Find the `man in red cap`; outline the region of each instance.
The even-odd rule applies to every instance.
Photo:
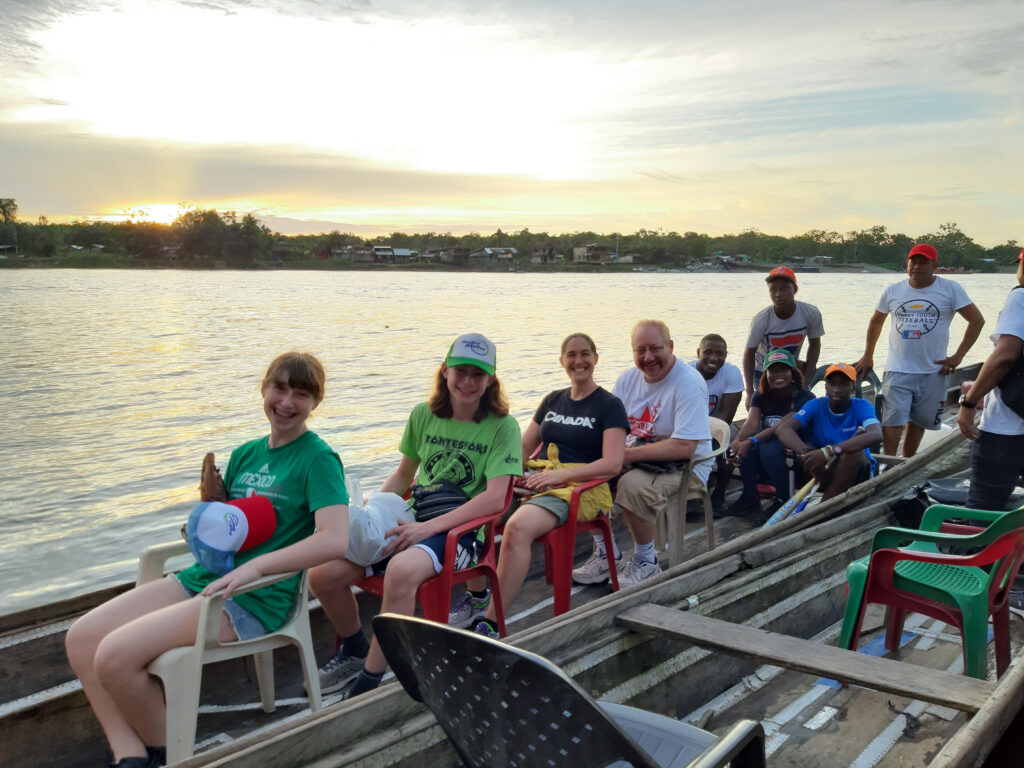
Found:
[[[808,342],[806,360],[802,362],[802,372],[805,380],[809,381],[815,370],[819,356],[821,344],[820,339],[824,332],[821,313],[816,306],[795,300],[797,281],[795,273],[789,267],[779,266],[771,270],[766,278],[772,305],[753,316],[743,358],[743,366],[746,401],[745,407],[749,409],[752,397],[762,373],[764,358],[775,349],[784,348],[798,360],[805,338]]]
[[[864,354],[854,365],[860,375],[873,366],[873,354],[887,316],[892,316],[889,338],[889,348],[883,380],[883,405],[882,424],[884,453],[896,455],[905,424],[906,436],[903,446],[903,457],[910,457],[916,453],[925,429],[938,430],[945,403],[947,375],[958,366],[977,339],[984,324],[983,316],[959,283],[935,275],[937,251],[931,244],[919,243],[911,249],[906,260],[907,280],[891,285],[885,290],[868,324]],[[962,341],[953,355],[948,355],[949,329],[954,313],[961,315],[968,323]]]

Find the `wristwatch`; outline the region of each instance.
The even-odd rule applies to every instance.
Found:
[[[843,451],[841,444],[835,444],[831,447],[836,455],[841,454]]]
[[[959,407],[965,407],[972,410],[976,408],[977,404],[968,400],[966,395],[961,394],[958,402]]]

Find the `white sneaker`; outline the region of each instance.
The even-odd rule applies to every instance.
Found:
[[[657,562],[651,563],[644,561],[637,561],[635,557],[631,557],[623,569],[618,572],[618,578],[620,589],[634,585],[648,579],[656,577],[662,573],[661,569]]]
[[[610,574],[607,557],[599,554],[595,547],[590,557],[583,565],[572,571],[572,580],[579,584],[598,584],[609,580]],[[617,572],[623,568],[623,560],[621,556],[615,560]]]

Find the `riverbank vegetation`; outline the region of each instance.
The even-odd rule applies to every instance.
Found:
[[[366,237],[338,231],[314,235],[283,235],[273,232],[253,215],[188,207],[169,225],[148,221],[142,212],[130,212],[123,221],[78,221],[56,224],[42,216],[33,222],[18,219],[15,199],[0,197],[0,267],[126,268],[337,269],[397,268],[410,269],[567,270],[724,267],[737,268],[784,263],[841,267],[861,265],[901,270],[905,255],[915,242],[926,241],[937,246],[943,266],[991,272],[1014,262],[1020,247],[1014,240],[986,249],[952,223],[941,224],[935,232],[915,234],[890,233],[884,225],[845,233],[815,229],[791,238],[749,229],[736,234],[715,235],[641,230],[631,234],[584,232],[557,234],[522,230],[489,234],[403,233]]]

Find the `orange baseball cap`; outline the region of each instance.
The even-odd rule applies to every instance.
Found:
[[[766,278],[766,283],[777,278],[782,278],[790,280],[796,287],[797,283],[797,279],[793,270],[784,266],[777,266],[769,272]]]
[[[857,374],[855,368],[851,365],[843,363],[837,363],[829,366],[826,371],[825,376],[826,380],[832,373],[841,373],[848,377],[851,381],[856,382]]]

